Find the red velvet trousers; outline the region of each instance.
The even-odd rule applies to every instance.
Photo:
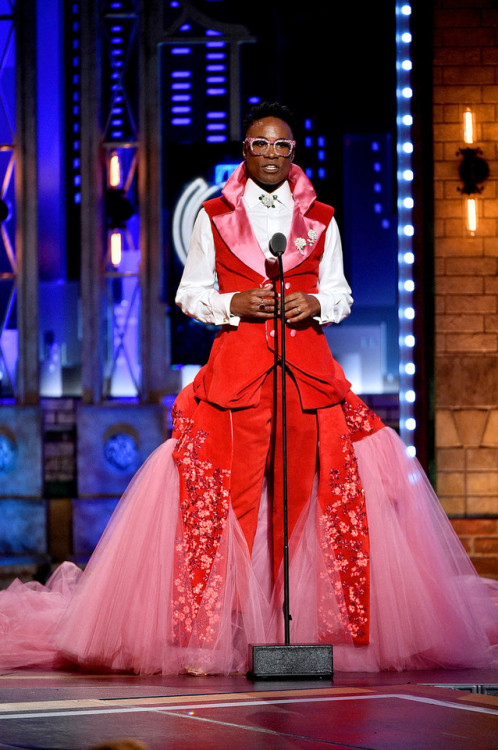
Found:
[[[263,480],[267,477],[271,501],[273,548],[273,574],[276,579],[283,555],[283,506],[280,369],[275,379],[270,371],[259,390],[260,400],[257,406],[229,410],[195,398],[193,387],[184,389],[178,397],[173,411],[174,435],[177,441],[174,457],[179,469],[180,489],[180,505],[183,521],[183,536],[192,588],[197,606],[201,604],[228,516],[231,502],[251,552],[257,526]],[[356,643],[368,643],[369,571],[368,528],[364,496],[353,446],[354,442],[382,428],[382,422],[354,394],[349,393],[343,402],[312,411],[303,411],[296,385],[290,375],[286,379],[287,401],[287,482],[289,538],[312,492],[319,457],[318,501],[321,509],[321,533],[325,539],[323,551],[331,580],[336,581],[338,566],[344,593],[342,616]]]
[[[271,508],[273,544],[273,570],[276,577],[283,555],[283,494],[282,398],[281,367],[267,375],[261,390],[261,398],[259,406],[232,411],[233,449],[231,484],[231,497],[232,505],[251,551],[256,531],[263,479],[267,479]],[[292,376],[286,375],[286,388],[287,489],[289,538],[302,510],[309,498],[317,469],[318,431],[316,411],[303,411],[301,405],[297,388]]]

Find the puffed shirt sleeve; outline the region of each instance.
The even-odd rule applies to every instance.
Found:
[[[234,293],[219,293],[216,288],[217,284],[215,261],[215,249],[210,220],[205,210],[201,209],[195,222],[183,274],[177,292],[175,301],[184,313],[203,322],[218,325],[226,324],[237,325],[240,319],[230,314],[230,304]]]
[[[319,267],[318,293],[314,295],[319,300],[321,308],[320,315],[314,318],[321,324],[338,323],[350,314],[353,298],[351,294],[351,289],[344,275],[342,246],[337,221],[333,217],[326,231],[324,252]]]

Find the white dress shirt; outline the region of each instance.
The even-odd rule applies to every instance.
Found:
[[[215,249],[210,219],[205,210],[201,209],[195,222],[184,271],[175,300],[184,313],[205,323],[238,325],[239,318],[230,314],[231,300],[236,291],[220,294],[217,288],[215,261]],[[321,313],[314,318],[321,324],[338,323],[349,315],[353,301],[350,288],[344,276],[341,240],[336,221],[333,217],[326,232],[324,252],[319,266],[318,293],[314,295],[320,301]],[[274,259],[269,249],[269,242],[274,233],[281,232],[288,238],[292,220],[294,199],[287,181],[272,193],[266,193],[249,178],[246,184],[243,199],[251,227],[266,258]],[[262,195],[272,198],[273,205],[268,207],[259,199]]]

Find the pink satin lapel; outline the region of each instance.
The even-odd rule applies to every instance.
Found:
[[[239,200],[239,203],[235,210],[230,212],[213,217],[213,221],[227,247],[247,266],[266,279],[265,264],[265,257],[254,234],[243,202]]]
[[[300,211],[298,205],[295,205],[292,223],[287,242],[287,246],[283,258],[283,266],[284,272],[288,271],[302,263],[313,251],[325,227],[322,223],[316,220],[303,216]],[[298,239],[306,242],[305,247],[301,247],[302,242],[299,243],[300,251],[295,243]],[[310,237],[310,231],[313,235]]]
[[[242,162],[232,174],[223,188],[222,193],[232,208],[231,211],[213,217],[213,221],[227,247],[244,263],[263,277],[267,278],[265,271],[265,257],[252,230],[242,198],[247,180],[246,163]]]
[[[316,194],[311,182],[302,169],[297,164],[292,164],[290,170],[288,180],[290,184],[295,203],[299,206],[302,213],[305,214],[316,199]]]
[[[227,182],[222,191],[225,198],[234,210],[214,217],[213,221],[225,243],[240,260],[263,277],[267,278],[265,267],[265,257],[253,232],[242,200],[247,179],[245,161],[238,166]],[[284,272],[296,267],[312,253],[325,227],[321,222],[308,218],[304,215],[316,199],[316,194],[311,182],[298,165],[292,164],[290,169],[289,180],[295,203],[292,223],[283,260]]]
[[[230,203],[232,207],[236,208],[243,196],[247,179],[247,174],[245,161],[238,166],[229,178],[222,189],[222,193],[226,200]]]

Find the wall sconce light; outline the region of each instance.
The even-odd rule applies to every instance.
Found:
[[[114,150],[110,155],[108,165],[108,181],[109,187],[113,188],[117,188],[121,187],[122,173],[120,159],[118,153]]]
[[[115,270],[119,268],[121,261],[123,246],[123,232],[126,228],[126,224],[133,214],[134,210],[132,205],[125,195],[124,189],[110,187],[107,191],[106,198],[106,207],[108,230],[108,241],[107,256]]]
[[[481,149],[469,145],[456,151],[462,158],[459,167],[459,174],[464,186],[457,189],[466,197],[466,205],[465,210],[467,231],[474,235],[477,230],[477,197],[482,191],[481,183],[485,181],[489,175],[489,166],[483,158]],[[473,144],[475,139],[474,133],[475,129],[474,113],[468,107],[464,113],[463,120],[464,140],[465,144]]]
[[[120,265],[122,252],[122,236],[120,230],[113,230],[110,235],[109,244],[110,242],[110,256],[111,264],[116,268]]]
[[[133,207],[126,196],[127,189],[123,184],[123,168],[119,151],[113,150],[107,158],[107,179],[106,210],[108,222],[108,226],[112,229],[123,228],[134,213]]]
[[[113,267],[117,269],[121,262],[123,243],[122,229],[124,230],[127,222],[134,213],[134,209],[126,194],[126,186],[123,186],[123,167],[119,151],[113,149],[106,159],[107,175],[106,208],[108,230],[108,257]]]

